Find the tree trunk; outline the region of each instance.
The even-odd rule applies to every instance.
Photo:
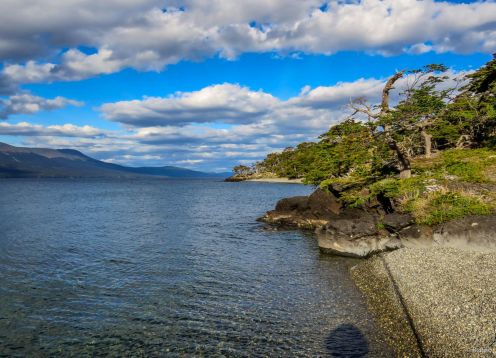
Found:
[[[390,126],[386,124],[384,127],[384,131],[390,148],[394,151],[397,157],[399,163],[400,177],[402,179],[406,179],[411,177],[411,164],[407,154],[402,151],[398,146],[395,140],[393,139]],[[390,77],[383,89],[382,95],[380,117],[386,117],[390,112],[389,102],[390,96],[390,91],[394,88],[394,84],[403,76],[404,72],[401,71]]]
[[[422,129],[421,134],[424,140],[424,153],[426,158],[430,158],[432,153],[432,135],[428,134],[424,129]]]
[[[388,113],[389,111],[389,98],[390,92],[394,87],[395,82],[400,79],[403,75],[404,71],[401,71],[396,73],[396,74],[389,78],[385,85],[385,87],[383,88],[381,104],[381,114],[384,115]]]
[[[458,140],[456,144],[456,148],[460,149],[464,148],[468,148],[471,147],[472,141],[471,142],[471,137],[468,135],[461,135]]]
[[[411,163],[408,157],[398,146],[395,140],[391,140],[389,143],[389,147],[393,150],[394,150],[397,156],[399,162],[400,178],[401,179],[407,179],[411,177]]]

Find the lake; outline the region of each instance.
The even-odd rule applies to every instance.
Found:
[[[100,355],[123,356],[334,356],[389,356],[359,293],[347,271],[357,260],[321,255],[313,235],[294,231],[269,231],[255,220],[283,197],[309,194],[314,188],[301,185],[250,183],[226,183],[214,180],[121,180],[20,179],[0,181],[0,356],[91,356]]]

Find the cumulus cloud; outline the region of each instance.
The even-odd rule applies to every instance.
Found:
[[[121,101],[102,105],[100,109],[106,119],[137,127],[176,126],[185,126],[195,123],[219,123],[240,125],[245,124],[258,123],[263,120],[281,123],[286,121],[288,126],[304,127],[311,127],[311,123],[323,117],[328,118],[330,109],[340,110],[354,97],[366,97],[374,100],[379,94],[385,81],[377,79],[360,79],[353,82],[340,82],[333,86],[321,86],[314,89],[304,88],[299,96],[290,99],[286,101],[282,101],[261,90],[254,91],[236,84],[227,84],[212,85],[193,92],[180,92],[168,97],[146,97],[140,100]],[[193,135],[198,127],[189,127],[185,128]]]
[[[234,84],[212,85],[196,91],[177,93],[168,97],[143,99],[131,101],[108,103],[101,107],[102,113],[110,119],[125,124],[123,131],[97,136],[90,135],[71,138],[67,136],[49,137],[44,136],[30,137],[26,134],[29,145],[41,145],[51,147],[68,147],[78,149],[97,158],[130,165],[163,165],[183,162],[198,169],[227,168],[241,162],[249,163],[263,158],[267,153],[277,151],[304,141],[313,141],[333,124],[345,118],[350,112],[346,107],[351,98],[364,97],[372,103],[377,103],[386,79],[364,78],[351,82],[340,82],[332,86],[304,87],[298,96],[282,100],[260,90],[254,90]],[[392,95],[392,100],[396,102],[399,92],[413,79],[406,77],[399,81]],[[451,78],[462,76],[465,72],[451,72],[447,74]],[[22,135],[20,128],[9,128],[10,132]],[[5,133],[7,129],[0,128],[0,134]],[[38,132],[48,131],[49,127]]]
[[[0,99],[0,119],[5,119],[14,114],[32,114],[41,111],[48,111],[62,108],[68,105],[80,106],[84,103],[58,96],[52,99],[47,99],[27,93],[21,93],[19,94],[13,95],[5,99]]]
[[[18,83],[45,82],[82,79],[101,74],[116,72],[128,67],[140,70],[158,70],[182,60],[196,60],[217,55],[227,58],[233,58],[245,52],[265,52],[330,54],[346,50],[366,51],[387,54],[406,52],[415,54],[429,51],[467,53],[477,51],[489,53],[496,51],[496,3],[492,1],[481,1],[470,3],[454,3],[429,0],[385,0],[329,1],[323,6],[322,0],[258,0],[239,2],[228,0],[148,0],[126,1],[110,0],[96,4],[93,0],[67,0],[63,2],[54,0],[30,1],[4,0],[0,4],[0,59],[11,62],[5,64],[2,76]],[[95,49],[95,53],[87,53],[77,50],[81,45]],[[50,54],[55,58],[53,62],[36,62]],[[24,60],[28,61],[23,64],[9,63]],[[59,56],[57,51],[70,48]]]
[[[14,64],[5,66],[1,78],[8,79],[14,83],[21,84],[62,81],[75,81],[103,74],[107,74],[119,71],[123,66],[123,60],[112,59],[112,51],[103,49],[94,54],[87,55],[76,49],[71,49],[64,53],[59,64],[49,63],[37,63],[34,61],[29,61],[23,65]]]
[[[108,132],[88,125],[78,126],[71,124],[45,126],[33,124],[26,122],[21,122],[16,124],[12,124],[4,122],[0,122],[0,135],[32,136],[44,136],[67,137],[71,137],[90,138],[94,137],[105,136]]]
[[[351,98],[364,97],[374,100],[378,97],[384,83],[383,79],[360,79],[353,82],[340,82],[333,86],[321,86],[313,89],[305,87],[298,96],[283,101],[261,90],[255,91],[236,84],[228,84],[212,85],[193,92],[180,92],[168,97],[146,97],[140,100],[123,101],[103,104],[100,108],[104,118],[135,127],[146,127],[139,132],[150,135],[158,131],[176,136],[177,132],[171,132],[170,128],[184,127],[181,132],[190,134],[191,139],[197,137],[198,129],[202,128],[202,133],[218,136],[225,136],[225,129],[213,129],[206,127],[191,126],[191,124],[219,123],[233,125],[236,130],[230,130],[231,134],[237,132],[260,134],[267,130],[267,124],[281,126],[287,130],[307,128],[322,128],[321,123],[332,121],[334,113],[340,113]]]
[[[269,112],[279,101],[271,95],[261,91],[252,91],[245,87],[231,84],[221,84],[206,87],[198,91],[187,93],[179,92],[172,96],[163,98],[157,97],[146,97],[141,100],[124,101],[105,104],[100,108],[105,118],[111,120],[135,126],[173,125],[185,125],[191,123],[218,122],[231,123],[240,123],[249,122]]]

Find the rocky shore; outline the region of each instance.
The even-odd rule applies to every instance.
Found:
[[[266,213],[259,220],[274,227],[287,229],[292,228],[311,230],[315,231],[320,250],[325,253],[364,258],[381,252],[394,250],[405,247],[450,247],[469,250],[474,249],[487,252],[496,251],[496,238],[494,234],[496,226],[496,216],[468,216],[464,218],[432,226],[416,224],[411,215],[395,212],[391,203],[384,198],[377,198],[358,208],[344,207],[338,197],[340,193],[318,189],[309,196],[300,196],[283,199],[278,202],[275,209]]]
[[[431,226],[417,224],[411,215],[394,211],[394,204],[385,198],[378,197],[356,208],[345,207],[339,199],[341,190],[335,187],[328,191],[319,189],[309,196],[292,197],[280,200],[274,210],[268,212],[259,220],[274,228],[311,230],[315,232],[321,252],[354,257],[369,258],[351,269],[351,275],[364,296],[387,340],[398,356],[411,357],[465,357],[496,356],[496,216],[473,215]]]
[[[226,182],[255,182],[276,183],[280,183],[299,184],[303,184],[303,179],[292,179],[283,177],[261,176],[252,175],[246,176],[234,175],[223,180]]]

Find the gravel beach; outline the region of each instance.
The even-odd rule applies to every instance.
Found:
[[[496,253],[471,252],[447,248],[403,249],[377,256],[358,265],[352,269],[352,275],[355,281],[364,294],[371,309],[376,315],[379,324],[384,331],[391,346],[395,348],[398,355],[406,356],[453,357],[467,357],[496,356]]]

